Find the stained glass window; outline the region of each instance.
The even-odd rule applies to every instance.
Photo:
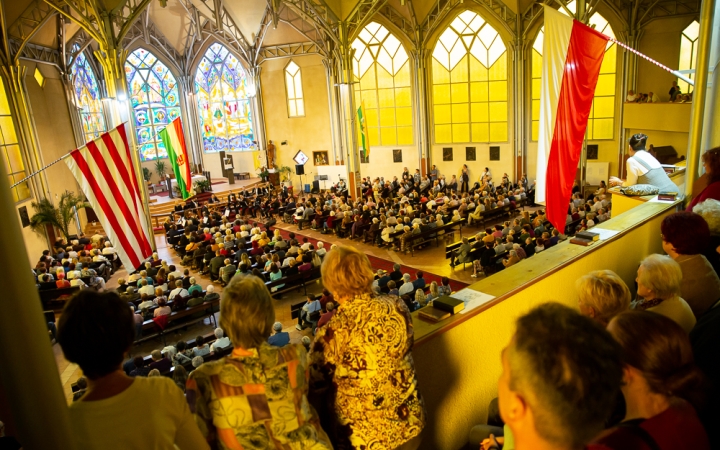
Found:
[[[134,115],[140,156],[143,161],[167,157],[167,151],[157,135],[164,127],[181,114],[177,81],[167,66],[160,61],[157,57],[145,49],[139,48],[129,55],[125,64],[125,68]]]
[[[254,137],[247,76],[243,67],[236,57],[222,44],[216,43],[210,46],[200,62],[196,72],[195,82],[204,150],[206,152],[255,150],[253,142]]]
[[[695,69],[695,66],[697,57],[699,30],[699,21],[694,21],[682,32],[681,39],[679,66],[679,70],[688,70]],[[681,93],[689,93],[691,89],[690,85],[686,82],[678,79],[678,85],[681,89]],[[687,74],[686,76],[691,79],[694,79],[694,74]]]
[[[75,96],[76,105],[79,109],[83,132],[86,142],[90,141],[98,137],[107,130],[97,80],[92,68],[86,58],[83,52],[79,52],[71,68],[71,80]],[[81,47],[76,43],[71,50],[76,53]]]
[[[506,46],[496,30],[475,12],[465,11],[457,16],[441,35],[433,50],[432,67],[432,94],[434,135],[436,143],[503,142],[508,141],[508,108],[507,59]]]
[[[2,156],[8,176],[8,181],[11,186],[27,176],[13,120],[11,114],[8,99],[3,81],[0,79],[0,147],[2,150]],[[15,202],[23,201],[31,196],[30,190],[27,182],[25,182],[12,189],[13,198]]]
[[[613,139],[614,133],[617,55],[617,47],[613,42],[609,41],[606,47],[605,55],[602,63],[587,127],[587,139],[592,140],[600,140]],[[531,89],[532,101],[532,140],[537,141],[539,132],[540,89],[544,30],[543,26],[533,45],[532,56],[532,85]],[[596,12],[589,20],[589,25],[594,27],[598,31],[610,37],[615,37],[613,30],[605,18]],[[569,10],[575,14],[575,2],[573,1],[567,4]],[[560,9],[561,13],[566,14],[565,9]]]
[[[288,113],[289,117],[301,117],[305,115],[302,81],[301,71],[299,66],[295,62],[291,60],[285,68],[285,81],[288,106]]]
[[[355,50],[353,63],[355,106],[364,105],[369,144],[386,146],[393,145],[409,145],[413,144],[411,76],[408,54],[400,41],[384,26],[373,21],[359,33],[357,38],[351,44]]]

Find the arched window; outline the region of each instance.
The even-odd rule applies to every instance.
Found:
[[[589,117],[586,137],[590,140],[600,140],[613,139],[614,135],[617,53],[617,46],[612,42],[608,42],[604,58],[601,67],[592,107]],[[540,85],[541,79],[544,26],[540,31],[533,45],[532,56],[532,85],[531,89],[532,101],[532,140],[537,141],[538,136],[540,108]],[[589,20],[589,25],[593,26],[597,31],[614,38],[614,32],[605,18],[596,12]],[[573,1],[567,4],[569,10],[575,14],[575,2]],[[560,9],[561,13],[566,13],[564,9]]]
[[[253,143],[254,137],[246,73],[237,58],[222,44],[216,43],[209,47],[199,64],[196,72],[195,83],[202,134],[204,151],[207,152],[252,150],[256,147]]]
[[[135,120],[135,125],[140,155],[143,161],[167,157],[167,152],[163,143],[157,135],[164,127],[181,114],[177,82],[167,66],[160,61],[151,53],[145,49],[139,48],[129,55],[125,64],[125,68]]]
[[[71,80],[74,91],[76,105],[79,109],[83,130],[86,143],[98,137],[107,130],[99,93],[98,83],[92,68],[86,58],[83,52],[77,54],[71,69]],[[81,47],[76,43],[71,50],[76,53]]]
[[[693,21],[682,33],[681,37],[679,66],[679,70],[690,70],[695,69],[695,66],[697,57],[699,30],[699,21]],[[688,83],[678,79],[678,85],[681,89],[681,93],[689,93],[691,89]],[[687,77],[694,80],[694,74],[687,74]]]
[[[472,11],[465,11],[458,15],[455,19],[441,35],[433,50],[432,67],[432,92],[435,143],[504,142],[508,141],[508,111],[507,60],[506,47],[497,31],[481,17]]]
[[[355,82],[354,89],[356,106],[364,105],[368,137],[370,145],[412,145],[413,139],[410,65],[407,53],[401,42],[381,24],[372,21],[358,35],[352,43],[354,49],[353,70]]]
[[[0,78],[0,150],[6,170],[9,184],[12,185],[27,176],[13,120],[5,87],[4,81]],[[13,200],[18,203],[31,197],[29,186],[27,181],[12,189]]]
[[[289,117],[303,117],[305,113],[303,94],[301,69],[292,59],[287,65],[285,69],[285,78],[286,92],[288,107],[288,113]]]

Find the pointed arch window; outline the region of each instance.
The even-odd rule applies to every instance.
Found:
[[[0,151],[7,174],[9,184],[12,185],[26,177],[27,175],[15,127],[11,113],[6,89],[4,80],[0,79]],[[28,182],[26,181],[11,189],[14,201],[18,203],[31,197],[31,193]]]
[[[92,67],[83,52],[77,53],[80,49],[80,45],[76,43],[71,49],[77,55],[71,69],[71,79],[76,105],[79,110],[84,136],[86,142],[90,141],[98,137],[107,130],[100,95],[99,85]]]
[[[287,65],[284,72],[285,76],[286,93],[288,106],[288,117],[301,117],[305,116],[304,100],[303,93],[301,68],[292,60]]]
[[[195,82],[204,151],[208,153],[223,151],[246,151],[255,149],[252,116],[247,75],[239,60],[222,44],[216,43],[210,46],[201,60],[196,71]]]
[[[471,11],[464,11],[444,30],[434,48],[432,62],[432,92],[434,137],[436,143],[503,142],[508,141],[508,113],[507,56],[506,47],[498,32],[478,14]]]
[[[606,47],[605,55],[602,63],[588,122],[587,135],[588,140],[609,140],[614,138],[616,91],[617,46],[610,40]],[[539,133],[540,95],[544,30],[544,26],[536,37],[532,51],[532,66],[531,73],[532,81],[531,92],[532,98],[531,139],[537,142]],[[611,37],[615,37],[613,30],[605,18],[596,12],[589,20],[589,25],[599,32]],[[567,6],[570,11],[575,13],[575,2],[571,1]],[[560,9],[561,13],[566,14],[565,9]]]
[[[170,122],[181,115],[178,88],[176,79],[167,66],[148,50],[138,48],[129,55],[125,64],[125,68],[134,115],[137,138],[141,160],[145,161],[167,157],[167,151],[163,143],[157,135]]]
[[[400,41],[385,26],[372,21],[358,35],[351,45],[355,50],[353,62],[354,90],[356,108],[364,104],[369,145],[413,145],[411,78],[409,59],[407,52]]]
[[[697,57],[699,30],[700,26],[698,21],[693,21],[688,27],[683,30],[681,37],[679,65],[679,70],[690,70],[695,69],[695,66]],[[681,89],[681,93],[689,93],[691,89],[689,83],[678,79],[678,85]],[[695,76],[694,74],[687,74],[687,77],[694,80]]]

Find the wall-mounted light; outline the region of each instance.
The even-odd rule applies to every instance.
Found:
[[[127,95],[124,93],[118,93],[117,97],[118,101],[123,102],[127,101]]]

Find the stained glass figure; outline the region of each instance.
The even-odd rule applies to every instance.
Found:
[[[71,79],[76,105],[79,109],[83,132],[86,142],[90,141],[98,137],[107,130],[97,79],[91,66],[83,52],[77,54],[71,69]],[[80,46],[76,43],[71,50],[78,53]]]

